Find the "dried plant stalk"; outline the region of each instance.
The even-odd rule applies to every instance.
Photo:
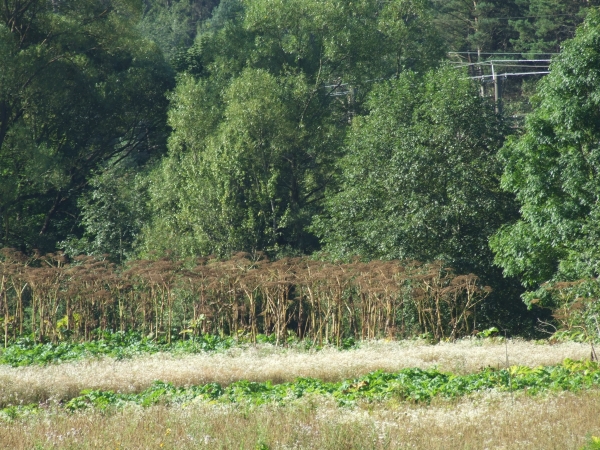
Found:
[[[124,267],[118,267],[102,258],[80,256],[69,262],[62,253],[29,258],[15,250],[3,249],[0,261],[0,313],[4,343],[26,333],[32,334],[36,341],[90,340],[99,332],[134,331],[169,341],[176,335],[192,338],[201,334],[245,335],[256,341],[258,334],[273,335],[277,343],[284,342],[291,335],[312,340],[315,344],[334,343],[340,345],[345,338],[368,339],[379,337],[404,337],[428,332],[436,340],[457,338],[471,333],[475,327],[475,308],[488,296],[489,288],[481,286],[475,274],[457,275],[440,262],[422,264],[412,261],[383,261],[336,263],[317,261],[302,257],[274,261],[241,253],[226,261],[209,258],[193,261],[175,261],[169,258],[132,261]]]

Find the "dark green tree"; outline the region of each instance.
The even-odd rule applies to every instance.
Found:
[[[168,61],[172,60],[178,52],[186,51],[193,43],[200,25],[209,18],[214,7],[218,5],[219,0],[144,0],[144,10],[143,17],[138,26],[141,34],[157,43]]]
[[[10,0],[0,5],[0,134],[0,246],[17,246],[25,250],[37,247],[43,250],[53,250],[56,241],[77,229],[77,196],[86,188],[89,175],[102,163],[144,150],[149,151],[157,146],[160,132],[164,129],[165,91],[170,85],[172,76],[156,46],[149,41],[141,39],[134,30],[141,13],[137,2],[128,0],[51,2],[39,0],[26,1]]]
[[[521,8],[516,0],[476,0],[472,1],[456,0],[431,0],[432,7],[435,12],[434,23],[451,51],[466,51],[473,52],[475,58],[478,52],[502,52],[511,51],[511,40],[518,36],[509,24],[510,18],[521,16]]]
[[[527,53],[542,53],[546,52],[557,53],[561,51],[561,45],[565,40],[573,38],[576,28],[583,20],[590,7],[598,6],[600,2],[596,0],[515,0],[521,9],[520,18],[510,21],[511,26],[518,34],[518,38],[515,38],[512,42],[516,51]]]
[[[415,259],[425,262],[440,259],[462,273],[473,272],[494,291],[478,312],[478,327],[496,326],[521,335],[531,333],[540,311],[528,311],[520,299],[522,289],[515,278],[504,279],[500,270],[493,266],[493,256],[487,241],[503,224],[517,217],[517,209],[512,195],[500,189],[502,166],[496,154],[505,139],[507,127],[502,117],[495,113],[493,103],[479,95],[478,85],[454,68],[441,68],[422,77],[410,72],[403,74],[398,80],[381,84],[371,95],[368,102],[369,114],[354,121],[346,146],[346,154],[339,162],[340,177],[337,184],[327,192],[324,213],[315,217],[312,228],[325,245],[324,250],[330,257],[347,258],[357,255],[365,259]]]
[[[315,218],[314,229],[326,245],[324,250],[341,257],[357,255],[368,258],[406,258],[428,261],[441,259],[461,270],[486,270],[491,267],[492,255],[488,247],[488,238],[515,213],[512,197],[500,190],[499,182],[501,167],[496,155],[503,142],[505,131],[502,119],[495,114],[493,105],[479,96],[477,86],[462,73],[450,68],[430,72],[422,78],[413,73],[405,73],[398,80],[381,84],[368,100],[369,114],[355,121],[348,139],[346,154],[340,162],[341,175],[338,192],[329,192],[326,203],[326,214]]]
[[[134,245],[148,217],[147,206],[148,198],[146,180],[144,176],[146,161],[138,155],[126,157],[118,162],[110,161],[88,181],[88,190],[78,197],[77,205],[79,210],[78,224],[83,230],[82,235],[70,235],[63,241],[59,242],[58,246],[71,256],[82,254],[95,255],[106,255],[115,262],[122,263],[133,254]]]
[[[254,0],[249,2],[223,1],[190,50],[179,58],[177,68],[183,72],[172,98],[169,122],[174,131],[169,142],[170,154],[151,178],[153,219],[144,232],[143,251],[172,249],[182,254],[223,253],[239,250],[308,252],[319,246],[315,236],[306,230],[312,216],[320,210],[325,187],[331,181],[341,142],[351,119],[361,111],[363,98],[376,80],[395,76],[408,68],[422,70],[436,64],[444,50],[428,22],[428,13],[422,1],[397,0],[383,3],[373,0],[345,3],[309,0],[280,1]]]
[[[521,216],[519,220],[502,228],[490,242],[496,256],[496,261],[504,270],[505,274],[520,277],[526,287],[533,289],[548,280],[571,280],[600,274],[600,207],[600,82],[600,12],[591,9],[584,24],[578,28],[575,38],[563,43],[563,52],[553,60],[550,74],[540,82],[534,111],[528,116],[523,134],[509,139],[500,154],[506,166],[502,181],[504,189],[515,193],[520,206]]]

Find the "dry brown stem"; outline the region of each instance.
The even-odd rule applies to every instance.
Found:
[[[474,274],[458,276],[439,262],[424,265],[411,261],[386,261],[331,263],[301,258],[288,258],[272,261],[240,253],[226,261],[207,258],[199,260],[193,265],[167,258],[132,261],[123,269],[101,258],[81,256],[69,263],[61,252],[29,259],[14,250],[4,249],[0,264],[0,313],[5,343],[28,330],[36,340],[92,340],[94,331],[135,331],[156,337],[164,336],[168,342],[176,332],[190,337],[202,333],[238,335],[249,334],[254,341],[259,333],[275,335],[277,343],[284,342],[290,332],[318,343],[341,343],[343,338],[373,339],[379,337],[405,337],[420,333],[429,333],[436,340],[453,339],[473,333],[475,326],[475,310],[489,293]]]

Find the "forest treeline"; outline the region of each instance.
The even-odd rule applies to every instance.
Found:
[[[493,325],[523,334],[560,329],[584,337],[598,334],[600,247],[600,0],[355,0],[6,0],[0,7],[0,247],[16,249],[30,268],[43,268],[61,251],[76,264],[82,254],[125,268],[151,259],[180,265],[199,257],[226,258],[245,251],[255,263],[263,253],[275,264],[278,260],[310,265],[307,257],[340,265],[372,261],[421,261],[425,266],[472,275],[486,293],[469,331]],[[16,289],[0,295],[5,332],[25,317]],[[483,71],[483,62],[516,62],[538,74],[497,79]],[[32,283],[28,283],[29,328],[44,318],[31,313],[36,297]],[[74,320],[65,303],[53,313]],[[289,281],[290,289],[301,292],[304,285]],[[9,286],[9,272],[2,275],[3,286]]]

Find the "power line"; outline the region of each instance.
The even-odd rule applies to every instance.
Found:
[[[501,77],[516,76],[537,75],[544,74],[548,74],[551,72],[547,71],[541,71],[537,72],[531,72],[513,73],[509,73],[490,75],[484,75],[480,76],[468,77],[471,79],[481,79],[490,78]]]
[[[456,66],[463,67],[479,65],[486,65],[493,64],[505,66],[514,64],[515,63],[528,63],[547,62],[549,63],[553,61],[549,59],[534,59],[528,60],[530,59],[516,60],[504,59],[502,60],[488,60],[477,62],[471,62],[471,63],[459,61],[450,61],[450,63]]]
[[[467,63],[460,61],[450,61],[450,63],[455,64],[482,64],[491,63],[514,62],[552,62],[552,59],[485,59],[487,60]]]
[[[560,17],[572,17],[579,16],[581,13],[567,13],[563,14],[555,14],[539,15],[519,16],[491,17],[479,17],[479,19],[500,20],[522,19],[535,18]],[[461,19],[463,18],[456,18],[454,19],[433,19],[439,21],[446,21],[450,20],[463,22],[466,20],[472,20],[468,18]]]
[[[484,55],[522,55],[526,54],[533,55],[554,55],[561,54],[558,52],[522,52],[518,53],[514,52],[513,53],[503,52],[489,52],[467,51],[453,51],[448,53],[449,55],[456,54],[468,54],[479,55],[477,54]]]
[[[506,64],[495,64],[495,66],[500,67],[506,68],[509,67],[517,67],[523,69],[527,68],[527,69],[531,68],[532,69],[547,69],[550,67],[547,65],[526,65],[528,66],[514,64],[516,65]],[[460,68],[463,67],[469,67],[467,66],[455,66]]]

